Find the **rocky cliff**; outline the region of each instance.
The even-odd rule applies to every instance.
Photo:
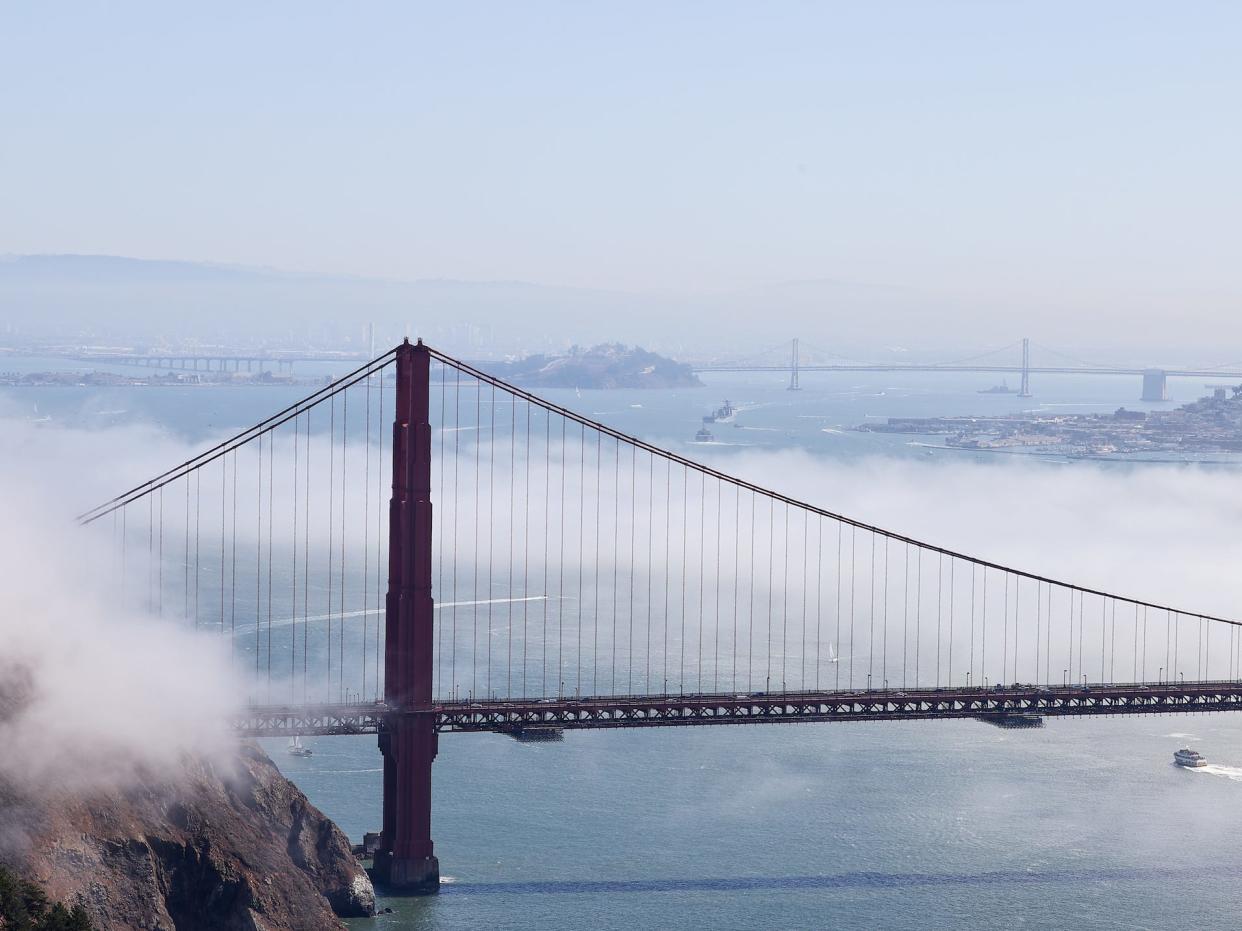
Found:
[[[39,884],[52,900],[83,906],[96,927],[124,931],[205,931],[218,928],[227,931],[316,931],[343,927],[337,917],[374,914],[374,894],[369,879],[354,856],[347,838],[290,783],[256,744],[242,744],[233,762],[220,765],[199,759],[186,759],[175,777],[153,775],[121,789],[98,792],[86,799],[47,788],[19,793],[0,785],[0,859],[22,876]]]

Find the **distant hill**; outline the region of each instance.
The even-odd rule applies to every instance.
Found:
[[[941,324],[947,318],[961,319],[963,308],[954,302],[902,289],[827,278],[769,284],[730,291],[704,290],[698,293],[633,293],[512,281],[398,280],[287,272],[268,268],[97,255],[0,255],[0,344],[29,341],[157,348],[176,345],[361,350],[369,349],[368,326],[374,323],[377,347],[392,345],[407,335],[420,336],[446,351],[471,359],[498,352],[564,354],[571,346],[624,342],[682,359],[752,355],[800,336],[806,345],[841,353],[858,346],[869,356],[878,336],[905,345],[947,342],[962,350],[961,337]],[[972,344],[985,349],[1020,337],[1004,321],[986,313]]]
[[[185,341],[236,346],[248,341],[268,346],[366,348],[368,324],[375,324],[377,345],[391,345],[407,334],[422,336],[449,350],[468,355],[473,348],[501,345],[510,350],[566,350],[575,340],[617,338],[620,320],[639,337],[643,319],[654,320],[660,316],[640,298],[628,294],[505,281],[467,282],[448,280],[397,281],[330,275],[297,274],[261,268],[90,255],[0,256],[0,334],[43,340],[155,345]]]
[[[260,268],[180,261],[149,260],[115,256],[93,255],[50,254],[46,255],[14,255],[0,256],[0,283],[68,287],[107,284],[218,283],[267,281],[276,278],[288,279],[296,276]]]

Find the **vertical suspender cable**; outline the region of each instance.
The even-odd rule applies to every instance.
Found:
[[[220,506],[221,524],[219,569],[220,583],[219,614],[218,630],[222,636],[225,628],[226,573],[225,568],[227,554],[226,550],[227,540],[227,505],[228,501],[227,490],[227,456],[222,456],[220,460],[221,470],[221,495]]]
[[[721,539],[722,535],[722,507],[723,483],[716,481],[715,485],[717,493],[715,531],[714,610],[715,614],[714,629],[713,670],[713,691],[719,691],[719,652],[720,630]]]
[[[822,620],[822,590],[823,568],[823,518],[817,515],[817,550],[816,567],[817,571],[816,608],[816,625],[815,648],[816,652],[815,685],[816,690],[820,690],[820,679],[822,648],[822,636],[821,632]]]
[[[890,539],[885,535],[884,542],[884,560],[883,579],[884,591],[882,609],[883,618],[882,637],[882,666],[881,675],[886,691],[888,687],[887,665],[888,651],[888,606],[889,584],[889,549]]]
[[[231,563],[231,580],[230,635],[229,654],[231,665],[235,657],[236,647],[236,613],[237,591],[237,497],[238,475],[238,459],[236,449],[232,455],[233,470],[232,483],[232,520]]]
[[[774,525],[775,525],[774,499],[769,498],[768,528],[769,532],[768,549],[767,606],[767,645],[765,691],[771,691],[773,598],[774,588],[773,582],[775,550]]]
[[[303,545],[303,633],[302,641],[303,651],[302,665],[303,701],[307,701],[309,686],[309,629],[310,625],[309,606],[310,518],[311,470],[311,447],[312,413],[308,409],[306,421],[306,455],[305,459],[306,471],[304,494]]]
[[[668,640],[670,623],[669,600],[669,591],[671,580],[671,554],[672,550],[671,535],[671,506],[672,461],[667,459],[665,475],[665,528],[664,561],[665,565],[663,609],[663,668],[661,694],[668,694],[668,663],[669,659]]]
[[[347,492],[348,411],[349,393],[347,389],[342,391],[341,482],[341,514],[339,614],[340,620],[338,627],[341,701],[345,700],[345,620],[346,582]]]
[[[986,671],[986,643],[988,624],[987,597],[987,587],[988,569],[984,566],[982,584],[982,601],[980,617],[980,635],[981,639],[980,662],[980,676],[984,686],[987,680]]]
[[[551,462],[551,413],[545,413],[545,474],[543,585],[544,596],[543,607],[543,628],[541,636],[541,695],[546,696],[550,694],[547,689],[548,613],[549,591],[549,557],[550,553],[549,540],[551,511],[550,484]]]
[[[915,649],[914,676],[914,684],[917,688],[920,684],[921,634],[921,576],[922,548],[916,548],[916,566],[915,635],[914,641]]]
[[[599,695],[598,675],[600,568],[602,488],[602,434],[595,431],[596,447],[595,504],[596,502],[594,551],[595,559],[595,576],[594,580],[592,629],[593,639],[593,663],[591,692],[595,695]],[[615,565],[616,553],[614,547],[613,558]]]
[[[509,532],[508,565],[506,595],[508,599],[507,621],[508,633],[506,688],[505,698],[513,698],[512,664],[513,658],[513,643],[515,619],[514,614],[515,523],[516,519],[516,428],[517,424],[516,417],[517,399],[510,395],[508,399],[511,414],[510,433],[509,505],[508,528]]]
[[[438,449],[439,501],[441,512],[436,524],[438,557],[436,595],[442,600],[445,592],[444,576],[447,557],[445,538],[446,514],[443,509],[447,508],[446,484],[447,468],[447,369],[443,363],[439,363],[440,403],[439,433],[440,445]],[[441,697],[445,696],[443,679],[445,666],[444,657],[444,636],[446,616],[442,615],[436,624],[437,655],[436,662],[436,693]],[[381,379],[380,401],[382,406],[383,394],[383,384]]]
[[[788,606],[789,587],[788,578],[790,559],[789,547],[790,513],[790,505],[786,503],[784,511],[785,517],[783,555],[783,590],[782,613],[781,679],[781,691],[785,692],[787,688],[788,619],[789,615]]]
[[[299,479],[300,414],[293,419],[293,483],[291,493],[292,514],[291,519],[292,534],[291,611],[290,678],[291,701],[295,699],[296,689],[297,638],[298,625],[297,606],[298,578],[297,574],[299,537],[298,532]],[[236,515],[234,515],[234,526],[236,523]],[[236,497],[233,505],[236,507]]]
[[[739,610],[738,593],[738,586],[741,579],[741,566],[740,562],[741,542],[741,489],[734,484],[733,491],[733,688],[738,689],[738,654],[742,652],[738,647],[738,614]]]
[[[272,671],[272,632],[273,572],[274,500],[275,493],[274,478],[274,431],[269,433],[268,478],[268,520],[267,524],[268,540],[267,567],[267,666],[267,692],[270,702]]]
[[[1020,609],[1020,593],[1021,577],[1015,575],[1014,584],[1014,682],[1018,682],[1019,649],[1020,645],[1019,617]]]
[[[700,521],[699,544],[699,570],[700,580],[698,604],[699,608],[698,627],[698,691],[703,692],[703,632],[705,617],[704,611],[705,585],[706,487],[706,476],[700,472]]]
[[[491,390],[489,413],[489,475],[488,496],[489,512],[488,535],[488,582],[485,595],[487,603],[487,614],[486,618],[487,634],[485,698],[493,699],[492,684],[492,648],[494,583],[495,497],[495,435],[496,389],[493,383]]]
[[[678,681],[678,693],[684,692],[686,643],[686,587],[688,548],[689,473],[688,467],[683,466],[683,483],[682,506],[683,515],[681,571],[680,576],[681,586],[680,609],[680,661]]]
[[[747,691],[753,691],[753,650],[754,626],[754,575],[756,528],[756,495],[752,490],[751,497],[751,513],[750,528],[751,532],[749,570],[749,607],[747,628],[748,640],[747,681]]]
[[[621,498],[620,483],[620,442],[618,438],[615,442],[614,457],[614,518],[613,522],[614,536],[612,551],[613,559],[612,604],[612,640],[610,682],[610,691],[616,693],[616,675],[618,624],[618,598],[620,547],[620,502]]]
[[[336,439],[335,428],[336,394],[330,397],[329,447],[328,504],[327,580],[327,601],[326,605],[327,627],[327,676],[326,680],[327,696],[332,696],[333,611],[334,550],[335,492],[335,447]]]
[[[371,379],[369,375],[365,381],[364,399],[364,477],[363,486],[364,500],[363,507],[362,552],[363,556],[362,577],[362,625],[360,701],[367,695],[367,669],[369,638],[369,579],[370,559],[369,555],[370,521],[371,447]],[[296,444],[295,446],[295,476],[296,474]]]
[[[843,576],[842,571],[843,524],[838,520],[837,525],[837,562],[836,585],[836,618],[835,645],[834,649],[837,661],[834,665],[835,673],[834,689],[839,690],[840,686],[840,668],[839,655],[842,647],[841,634]]]
[[[946,682],[951,688],[953,683],[952,677],[955,603],[955,559],[950,556],[950,598],[948,608],[948,629]]]
[[[479,589],[479,579],[481,556],[480,533],[481,509],[481,406],[482,382],[476,379],[476,423],[473,433],[475,449],[474,466],[474,529],[472,554],[473,572],[471,618],[471,651],[470,666],[471,686],[468,694],[472,701],[479,697],[477,678],[479,655],[477,639],[480,594]]]
[[[874,625],[876,612],[875,607],[875,584],[876,580],[875,565],[875,533],[871,533],[869,566],[870,570],[870,580],[869,631],[868,662],[868,687],[873,686],[872,678],[874,674]]]
[[[804,526],[802,549],[802,605],[799,690],[806,690],[806,672],[805,668],[807,656],[806,642],[807,638],[807,615],[809,596],[809,512],[803,510]]]
[[[563,631],[565,594],[564,587],[565,521],[565,502],[567,475],[566,469],[567,425],[566,419],[562,416],[561,423],[560,453],[561,457],[560,481],[559,525],[558,588],[558,604],[557,621],[558,625],[557,650],[557,670],[556,679],[558,696],[562,696],[564,691]]]
[[[527,697],[528,651],[529,562],[530,558],[530,494],[531,434],[531,421],[532,411],[531,404],[527,402],[526,409],[524,469],[523,571],[522,634],[522,698]]]
[[[1008,619],[1009,597],[1009,573],[1005,571],[1004,576],[1005,585],[1004,590],[1003,619],[1004,617],[1004,622],[1002,652],[1002,672],[1001,683],[1008,681],[1008,668],[1007,664],[1008,656]]]
[[[655,563],[651,552],[655,547],[655,534],[652,527],[656,525],[656,457],[648,453],[647,460],[647,633],[647,671],[645,687],[649,695],[651,691],[651,617],[655,595]]]
[[[159,503],[158,508],[159,514],[158,554],[157,561],[158,577],[157,616],[163,618],[164,576],[163,543],[164,531],[164,490],[162,486],[159,490]],[[236,459],[234,467],[236,470]],[[236,480],[236,471],[234,476]]]
[[[937,618],[936,641],[936,674],[935,678],[937,689],[940,685],[941,657],[941,649],[942,639],[941,635],[942,625],[943,589],[943,566],[944,556],[941,552],[938,557],[937,576]]]
[[[460,393],[461,369],[454,368],[454,435],[453,496],[453,522],[451,564],[451,583],[452,589],[450,615],[451,630],[450,637],[450,663],[449,694],[452,701],[457,699],[456,652],[458,594],[457,583],[457,551],[460,495],[459,491],[460,441],[461,426],[460,421]]]

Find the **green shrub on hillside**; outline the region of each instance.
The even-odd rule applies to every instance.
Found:
[[[59,903],[49,903],[46,895],[38,886],[20,879],[0,866],[0,928],[4,931],[91,931],[92,925],[85,911],[79,905],[69,909]]]

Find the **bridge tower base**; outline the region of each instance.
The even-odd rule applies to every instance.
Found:
[[[439,866],[430,836],[432,763],[437,752],[437,737],[430,716],[407,715],[391,723],[391,730],[380,735],[380,747],[384,760],[384,818],[381,846],[374,858],[374,878],[388,890],[414,895],[434,894],[439,891]]]
[[[431,710],[434,612],[432,590],[431,428],[429,423],[430,353],[421,343],[413,347],[407,340],[396,352],[396,412],[393,437],[393,486],[390,507],[389,581],[385,620],[385,701],[389,709],[379,741],[383,759],[383,828],[374,866],[375,878],[391,891],[428,895],[439,890],[439,869],[431,838],[432,765],[437,752],[437,735]]]
[[[1168,399],[1167,392],[1167,375],[1165,371],[1160,369],[1148,369],[1143,372],[1142,392],[1141,400],[1152,402],[1164,401]]]

